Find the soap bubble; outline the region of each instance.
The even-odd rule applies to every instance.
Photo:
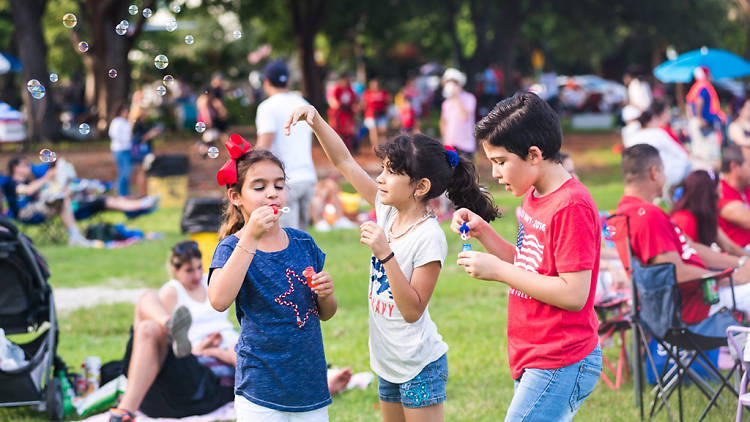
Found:
[[[169,86],[170,85],[174,82],[174,78],[173,76],[168,74],[163,77],[163,83],[165,86]]]
[[[184,39],[186,45],[192,45],[194,42],[194,36],[192,35],[186,35]]]
[[[163,96],[166,94],[167,90],[163,85],[161,85],[156,88],[157,95]]]
[[[118,74],[116,69],[112,68],[113,69],[109,69],[108,74],[109,77],[112,78],[116,78]]]
[[[154,64],[156,68],[160,69],[164,69],[168,66],[169,62],[167,56],[162,54],[160,54],[154,57]]]
[[[142,15],[147,19],[151,17],[153,13],[151,9],[149,8],[144,8],[142,12]]]
[[[238,30],[234,30],[232,34],[232,37],[236,40],[241,38],[242,36],[242,31]]]
[[[168,21],[166,26],[166,30],[169,32],[174,32],[178,27],[178,25],[176,20],[174,17],[170,17]]]
[[[129,27],[129,23],[127,20],[123,20],[116,26],[115,30],[118,35],[124,35],[127,31]]]
[[[40,99],[44,97],[46,93],[46,89],[37,79],[32,79],[27,82],[27,89],[31,96],[36,99]]]
[[[66,13],[63,17],[62,21],[64,26],[69,29],[75,27],[77,23],[77,19],[75,15],[71,13]]]
[[[89,134],[90,132],[90,126],[86,123],[81,123],[78,129],[80,134],[85,135]]]
[[[203,122],[198,122],[195,124],[195,128],[196,132],[201,133],[205,132],[206,128],[206,124]]]
[[[89,47],[88,43],[86,41],[82,41],[78,43],[78,48],[80,52],[84,53],[88,51]]]
[[[54,73],[50,73],[49,78],[50,82],[52,83],[56,83],[59,79],[58,74]]]
[[[56,161],[56,153],[50,150],[45,148],[45,149],[40,150],[39,155],[40,161],[44,162],[45,163],[51,163]]]
[[[137,15],[139,10],[137,5],[134,4],[129,6],[128,11],[130,15]]]
[[[219,155],[219,150],[217,147],[213,146],[212,146],[208,148],[207,152],[207,156],[210,158],[214,159],[218,157]]]
[[[175,14],[179,14],[181,11],[181,6],[179,4],[175,4],[172,6],[172,10]]]

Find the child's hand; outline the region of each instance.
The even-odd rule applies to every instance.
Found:
[[[458,257],[457,264],[464,267],[464,269],[471,277],[486,280],[502,281],[499,273],[502,267],[505,263],[499,258],[491,254],[474,251],[467,251],[459,253]]]
[[[248,223],[247,221],[241,230],[240,238],[247,234],[258,241],[265,233],[269,231],[278,220],[281,214],[279,213],[274,213],[273,207],[267,206],[263,206],[254,210],[251,214]]]
[[[312,127],[314,119],[318,113],[314,107],[310,105],[306,105],[295,108],[287,121],[284,126],[285,135],[290,136],[291,127],[300,121],[304,120]]]
[[[317,294],[319,299],[323,299],[333,294],[334,290],[334,286],[333,281],[329,273],[325,271],[321,271],[312,277],[312,290]]]
[[[372,221],[369,221],[364,223],[360,226],[361,234],[360,242],[368,246],[375,257],[380,259],[384,258],[392,252],[386,239],[385,234],[382,228]]]
[[[465,208],[461,208],[454,212],[450,227],[453,232],[460,234],[460,228],[464,222],[469,228],[469,232],[466,234],[470,237],[477,237],[486,223],[483,219],[473,212]]]

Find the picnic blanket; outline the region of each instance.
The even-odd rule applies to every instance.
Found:
[[[175,418],[151,418],[147,416],[140,411],[136,413],[136,421],[141,422],[205,422],[222,421],[235,420],[236,416],[233,402],[230,402],[208,414],[196,416],[191,416],[177,419]],[[109,422],[109,412],[105,412],[100,414],[94,415],[82,421],[86,422]]]

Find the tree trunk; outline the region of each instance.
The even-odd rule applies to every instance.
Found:
[[[54,93],[48,81],[49,75],[46,61],[47,53],[47,47],[42,33],[41,18],[46,7],[47,0],[10,0],[16,34],[15,39],[19,57],[23,64],[22,76],[24,81],[35,79],[39,80],[46,88],[46,96],[41,99],[33,99],[26,90],[26,83],[22,84],[22,99],[26,107],[28,134],[29,141],[47,143],[55,140],[59,134],[59,123],[56,117],[56,106],[54,102]]]
[[[303,80],[302,85],[303,96],[314,106],[319,110],[323,110],[325,104],[323,88],[323,76],[315,60],[314,40],[324,19],[327,0],[289,0],[292,20],[292,28],[296,38]]]

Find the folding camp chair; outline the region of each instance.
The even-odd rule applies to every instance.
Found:
[[[736,422],[741,422],[743,411],[746,406],[750,407],[750,393],[747,392],[748,374],[748,364],[750,364],[750,360],[745,360],[745,356],[746,336],[750,335],[750,327],[736,326],[730,326],[727,330],[728,343],[735,359],[741,367],[742,374],[739,383],[739,393],[736,417]],[[738,342],[739,337],[743,340]]]
[[[738,322],[729,310],[723,309],[696,324],[688,325],[682,320],[680,292],[677,285],[674,264],[643,265],[634,255],[630,247],[629,234],[629,222],[627,216],[614,215],[609,219],[624,219],[626,231],[614,235],[626,241],[632,281],[632,303],[630,316],[633,332],[632,351],[634,366],[634,385],[637,404],[640,408],[641,420],[644,416],[642,350],[645,350],[646,360],[656,377],[655,396],[651,404],[649,419],[665,407],[671,421],[675,419],[668,401],[675,388],[678,393],[678,420],[683,421],[682,382],[686,379],[690,379],[707,399],[708,403],[698,420],[702,420],[717,401],[725,388],[737,396],[737,392],[729,380],[739,365],[734,365],[726,378],[706,355],[706,351],[726,345],[726,329]],[[666,353],[667,360],[660,372],[650,350],[644,346],[647,342],[647,335],[656,340]],[[715,390],[690,368],[696,362],[720,383],[719,387]],[[733,309],[734,305],[733,283],[730,269],[718,275],[690,281],[696,288],[709,279],[728,279],[732,290]]]

